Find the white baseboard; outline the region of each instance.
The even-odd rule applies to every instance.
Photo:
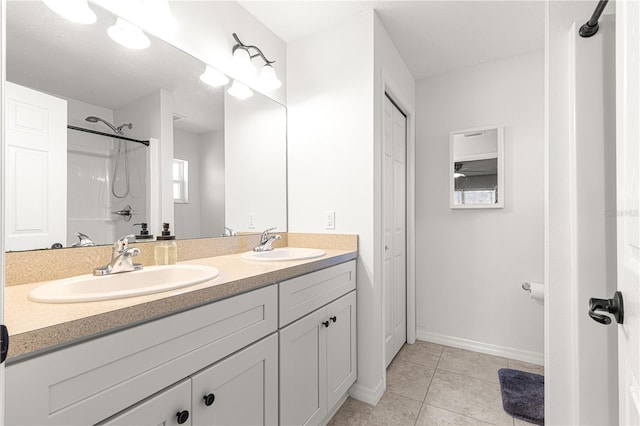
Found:
[[[385,391],[384,384],[382,377],[374,388],[370,388],[359,385],[358,382],[354,383],[349,390],[349,396],[355,399],[366,403],[373,406],[377,405],[377,404],[382,397]]]
[[[499,346],[457,337],[448,336],[440,334],[428,332],[423,330],[416,330],[416,338],[420,340],[440,344],[487,354],[499,356],[539,365],[544,365],[544,354],[530,351],[526,351],[509,347]]]

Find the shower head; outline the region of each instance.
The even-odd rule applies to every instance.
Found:
[[[113,125],[105,120],[99,117],[93,116],[87,116],[85,120],[89,122],[96,123],[100,121],[101,122],[108,126],[114,133],[118,134],[122,134],[121,129],[117,128]]]

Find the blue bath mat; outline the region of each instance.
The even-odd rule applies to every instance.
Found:
[[[540,425],[544,425],[544,376],[537,374],[511,369],[500,369],[498,372],[500,383],[504,410],[511,415],[519,419]]]

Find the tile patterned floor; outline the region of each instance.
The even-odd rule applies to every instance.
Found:
[[[513,418],[503,410],[497,370],[501,368],[512,368],[544,375],[543,367],[505,358],[478,353],[421,341],[417,341],[414,345],[405,345],[398,354],[387,370],[387,391],[377,406],[373,407],[359,401],[349,398],[330,422],[329,426],[364,425],[397,426],[412,425],[416,426],[447,425],[494,425],[525,426],[531,424]]]

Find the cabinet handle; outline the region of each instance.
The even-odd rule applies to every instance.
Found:
[[[182,424],[186,423],[189,417],[189,412],[188,410],[184,410],[184,411],[177,412],[176,417],[177,415],[177,422],[178,424]]]
[[[331,321],[335,322],[333,323],[337,322],[337,316],[332,316],[334,317],[330,317]]]
[[[323,325],[328,328],[330,324],[329,321],[326,321],[322,322]]]
[[[204,404],[207,406],[211,406],[214,403],[215,399],[215,395],[211,393],[207,395],[206,394],[203,398],[204,400]]]

